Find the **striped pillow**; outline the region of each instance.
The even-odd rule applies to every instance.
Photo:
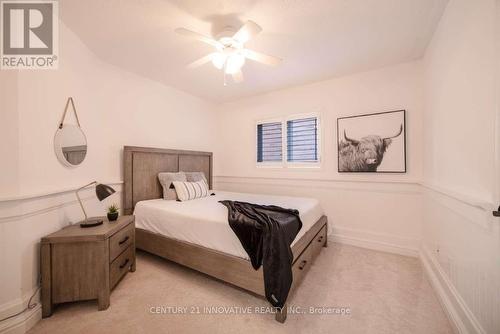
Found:
[[[205,197],[209,195],[209,190],[206,181],[200,180],[201,181],[194,182],[172,181],[173,184],[177,193],[178,199],[181,201],[186,201],[198,198]]]

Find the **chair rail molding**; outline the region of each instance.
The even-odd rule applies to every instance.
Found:
[[[223,184],[229,183],[236,184],[275,185],[286,186],[290,186],[290,182],[300,183],[293,186],[307,187],[312,185],[317,188],[335,188],[347,190],[352,190],[382,192],[411,193],[423,193],[423,191],[429,191],[459,202],[475,209],[487,212],[491,215],[491,210],[496,208],[492,199],[483,199],[472,196],[440,186],[419,180],[415,179],[404,179],[400,180],[396,179],[375,179],[371,180],[367,179],[350,179],[328,178],[301,178],[289,177],[285,178],[275,177],[244,176],[218,175],[214,177],[216,183]]]
[[[416,194],[420,193],[419,184],[418,180],[393,180],[395,179],[381,180],[351,179],[319,178],[304,178],[286,177],[288,178],[272,177],[244,176],[232,176],[220,175],[214,176],[215,184],[247,184],[263,186],[269,185],[276,186],[310,188],[310,187],[326,189],[337,189],[357,191],[376,192],[383,192],[407,194]]]
[[[494,206],[493,202],[490,200],[482,199],[478,198],[442,187],[440,186],[425,182],[419,184],[426,189],[431,191],[436,192],[478,209],[486,211],[490,211]]]
[[[6,200],[0,199],[0,224],[26,219],[35,216],[47,213],[51,211],[62,209],[78,204],[76,197],[74,194],[75,188],[66,188],[60,190],[14,197],[10,197]],[[83,196],[82,200],[87,201],[93,201],[95,198],[95,194],[91,194],[92,188],[88,188],[83,191]],[[110,182],[105,184],[114,185],[116,188],[116,195],[121,197],[122,189],[122,181],[118,182]]]
[[[58,195],[71,192],[75,192],[80,186],[74,186],[74,187],[49,190],[28,194],[25,194],[9,196],[0,197],[0,203],[5,202],[15,202],[28,200],[33,199]],[[115,181],[111,182],[101,182],[108,185],[122,185],[124,181]]]

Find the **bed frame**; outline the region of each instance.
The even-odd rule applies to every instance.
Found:
[[[136,203],[143,200],[162,198],[162,189],[157,177],[159,172],[176,172],[180,171],[191,172],[204,172],[211,189],[213,184],[212,164],[213,158],[211,152],[205,152],[139,147],[124,146],[124,183],[123,204],[124,214],[132,214]],[[263,274],[262,268],[254,270],[249,261],[244,259],[194,244],[166,237],[140,228],[136,228],[136,247],[145,251],[188,267],[253,293],[265,298]],[[310,266],[323,247],[327,247],[327,217],[323,216],[292,247],[294,258],[292,267],[293,275],[293,282],[289,297],[297,287],[307,272]],[[287,311],[286,306],[276,312],[276,320],[283,323],[286,319]]]

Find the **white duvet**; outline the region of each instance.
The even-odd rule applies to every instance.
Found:
[[[227,200],[241,201],[264,205],[275,205],[291,209],[298,209],[303,226],[293,243],[300,239],[324,213],[317,200],[309,198],[291,197],[241,193],[218,191],[213,191],[216,195],[183,202],[159,199],[137,202],[134,213],[137,227],[172,238],[192,243],[242,258],[249,259],[240,242],[230,227],[228,221],[228,209],[217,201]]]

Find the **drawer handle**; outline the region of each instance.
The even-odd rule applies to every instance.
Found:
[[[128,239],[129,241],[129,236],[126,236],[123,240],[119,241],[119,245],[121,245],[127,241]]]
[[[299,266],[299,268],[298,266],[299,270],[303,270],[307,263],[307,260],[303,260]]]
[[[318,240],[316,241],[321,242],[322,242],[323,236],[320,236]]]
[[[122,269],[129,263],[129,259],[127,258],[122,265],[119,266],[120,269]]]

